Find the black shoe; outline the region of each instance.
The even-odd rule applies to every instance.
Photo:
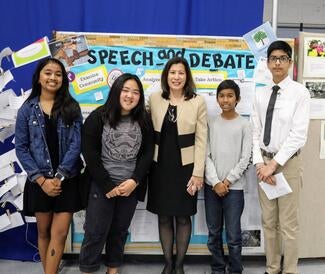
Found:
[[[173,267],[170,265],[165,265],[163,270],[161,274],[173,274]]]
[[[174,271],[175,274],[185,274],[183,267],[176,267]]]

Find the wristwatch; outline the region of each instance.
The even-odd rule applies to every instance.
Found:
[[[59,179],[61,182],[66,178],[61,174],[57,172],[55,175],[55,178]]]

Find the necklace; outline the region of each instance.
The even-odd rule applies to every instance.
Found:
[[[178,105],[184,101],[184,95],[180,96],[181,97],[175,96],[173,96],[171,92],[170,99],[170,101],[173,106]]]
[[[176,123],[177,119],[177,115],[176,106],[169,105],[168,109],[167,113],[168,111],[168,120],[173,123]]]
[[[46,108],[47,110],[47,108],[44,104],[44,107],[41,102],[39,104],[40,108],[44,114],[46,114],[49,118],[50,120],[51,118],[51,108],[50,111],[46,110],[48,111],[43,110]]]

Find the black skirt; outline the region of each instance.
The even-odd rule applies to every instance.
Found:
[[[153,163],[149,176],[147,209],[151,212],[159,215],[170,216],[189,216],[194,215],[197,211],[197,195],[191,196],[187,191],[187,184],[192,175],[194,165],[192,164],[182,166],[180,151],[178,144],[177,123],[169,120],[166,114],[161,132],[159,145],[158,162]]]
[[[79,176],[64,180],[61,185],[62,191],[60,195],[55,197],[51,197],[47,195],[37,183],[32,182],[27,179],[24,189],[23,206],[23,212],[25,216],[35,216],[35,212],[56,212],[54,213],[63,212],[76,212],[82,209],[80,194],[78,186],[78,177]]]

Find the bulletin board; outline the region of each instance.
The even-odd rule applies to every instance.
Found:
[[[304,84],[310,92],[311,98],[311,119],[325,119],[325,34],[312,33],[300,32],[299,38],[297,40],[297,46],[299,47],[298,56],[298,81]]]
[[[69,45],[73,40],[80,41],[79,46],[74,46],[73,50],[82,52],[88,49],[88,60],[78,60],[78,52],[74,54],[68,48],[67,53],[69,59],[65,60],[70,82],[71,95],[81,104],[84,117],[88,115],[91,110],[105,102],[113,80],[122,73],[128,72],[138,75],[144,87],[146,96],[160,89],[160,76],[165,63],[174,56],[181,56],[186,58],[189,62],[198,93],[206,99],[209,115],[220,113],[215,98],[215,91],[219,83],[226,78],[231,78],[238,82],[241,89],[241,100],[237,110],[243,115],[248,115],[251,109],[252,99],[255,89],[253,78],[256,61],[242,38],[221,37],[183,36],[88,33],[77,33],[56,31],[54,37],[54,45],[49,48],[53,50],[52,55],[63,47],[63,42]],[[146,203],[139,202],[129,230],[129,234],[125,250],[127,254],[162,254],[158,234],[157,216],[146,210]],[[260,210],[258,201],[255,171],[251,168],[246,175],[248,180],[245,190],[245,208],[242,219],[244,254],[264,254],[264,244],[260,220]],[[203,255],[210,254],[206,246],[208,233],[205,220],[203,191],[198,195],[198,213],[192,217],[193,228],[188,254]],[[83,236],[84,211],[75,213],[71,233],[71,252],[75,253],[79,252]],[[76,64],[70,64],[76,60]]]

